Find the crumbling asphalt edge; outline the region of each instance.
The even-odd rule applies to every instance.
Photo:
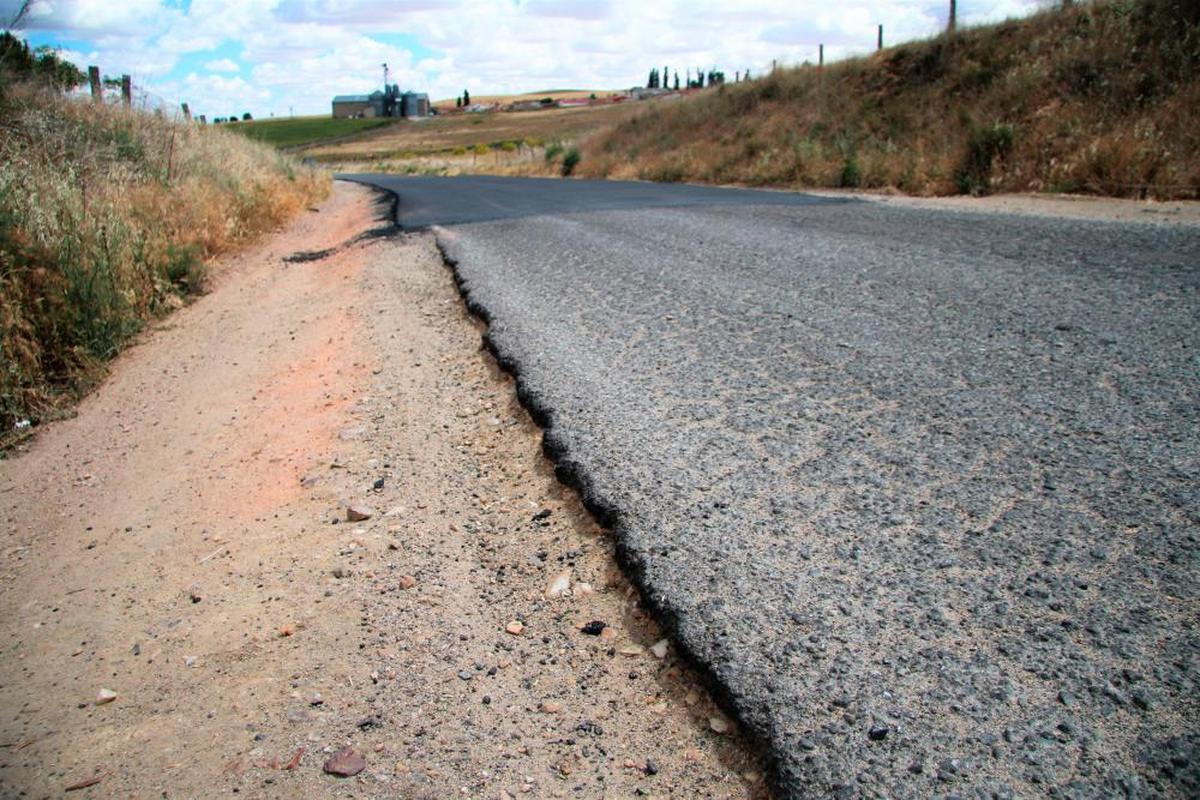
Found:
[[[762,754],[768,784],[773,796],[786,797],[790,791],[783,780],[778,759],[770,746],[770,737],[745,723],[749,717],[743,711],[737,697],[719,678],[711,664],[700,658],[693,644],[682,632],[677,611],[665,602],[646,577],[646,566],[642,555],[626,541],[624,516],[620,508],[608,502],[595,491],[594,483],[583,466],[573,458],[567,445],[556,433],[553,408],[545,406],[523,377],[520,362],[501,349],[490,334],[493,317],[488,307],[472,293],[468,282],[461,274],[457,260],[448,251],[442,238],[435,236],[436,245],[455,283],[469,313],[486,325],[482,337],[484,346],[502,370],[513,378],[518,400],[543,432],[542,451],[553,465],[556,479],[578,493],[584,506],[600,526],[613,535],[617,565],[638,591],[642,603],[673,642],[678,652],[697,675],[719,707],[738,722],[739,728],[756,753]]]
[[[639,593],[642,603],[672,642],[685,663],[693,670],[717,705],[738,723],[740,731],[755,753],[762,756],[766,780],[773,797],[788,797],[791,792],[783,778],[780,761],[770,745],[769,731],[763,731],[746,724],[748,718],[735,694],[720,679],[711,665],[699,657],[695,647],[681,631],[678,612],[663,601],[647,580],[644,558],[625,541],[623,516],[619,508],[607,502],[595,491],[593,482],[581,464],[572,458],[567,446],[556,433],[553,409],[544,405],[523,377],[520,363],[501,349],[490,335],[493,317],[491,311],[472,293],[467,281],[460,272],[457,259],[450,255],[442,237],[435,233],[435,242],[440,255],[451,276],[469,314],[483,323],[482,344],[501,370],[512,377],[518,400],[543,433],[541,450],[553,465],[556,479],[578,493],[585,508],[597,523],[612,534],[617,565]],[[423,228],[406,228],[399,223],[400,199],[396,193],[376,185],[350,180],[379,192],[387,198],[394,234],[415,232]]]

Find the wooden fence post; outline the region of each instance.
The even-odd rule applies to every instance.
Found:
[[[102,101],[102,92],[99,66],[88,66],[88,76],[92,98],[94,102],[98,103]]]
[[[181,107],[184,117],[186,121],[190,122],[192,118],[189,107],[187,102],[181,103]]]
[[[121,82],[122,100],[125,107],[127,108],[131,107],[132,101],[132,93],[131,76],[126,74],[122,75]]]
[[[824,47],[823,43],[819,45],[819,53],[818,66],[823,69],[824,59]]]
[[[879,23],[877,31],[877,50],[883,50],[883,25]]]

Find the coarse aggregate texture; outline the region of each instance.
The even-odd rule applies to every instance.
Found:
[[[579,486],[589,507],[615,532],[619,557],[652,606],[752,733],[768,743],[778,797],[1196,796],[1199,792],[1197,538],[1200,237],[1192,230],[857,205],[810,205],[797,207],[711,207],[550,215],[437,229],[441,246],[471,307],[489,322],[488,343],[518,379],[520,394],[542,425],[561,477]]]
[[[406,230],[421,229],[429,226],[531,217],[549,213],[587,212],[609,210],[704,206],[840,204],[854,201],[842,198],[823,197],[787,192],[752,191],[699,185],[591,180],[569,180],[488,176],[463,176],[453,177],[405,176],[365,173],[341,175],[337,177],[387,189],[398,198],[398,223]]]

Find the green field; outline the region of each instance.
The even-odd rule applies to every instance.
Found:
[[[275,119],[230,123],[223,126],[252,138],[280,148],[301,146],[349,135],[387,125],[397,121],[389,118],[345,119],[326,117],[298,117],[286,119]]]

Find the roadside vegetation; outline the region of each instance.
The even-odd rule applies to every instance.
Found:
[[[103,367],[146,322],[171,310],[203,290],[206,261],[266,233],[328,192],[329,177],[301,167],[272,149],[226,131],[64,95],[85,77],[49,52],[32,52],[8,33],[0,37],[0,442],[58,414],[103,373]]]
[[[781,70],[755,80],[716,87],[678,103],[655,103],[636,116],[591,136],[573,173],[581,176],[799,187],[891,188],[917,195],[1014,191],[1083,192],[1130,197],[1195,198],[1200,190],[1200,5],[1190,0],[1101,0],[1043,12],[1029,18],[897,46],[869,56],[828,65]]]

